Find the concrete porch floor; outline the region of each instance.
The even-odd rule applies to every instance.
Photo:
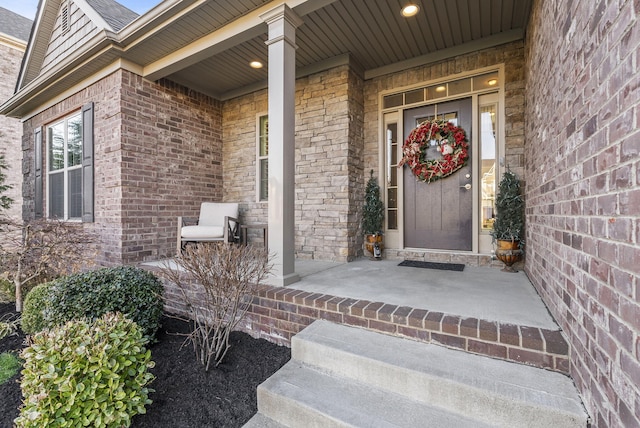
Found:
[[[524,272],[506,273],[497,268],[465,266],[462,272],[398,266],[401,260],[379,260],[360,259],[353,262],[345,263],[305,260],[296,260],[295,269],[302,279],[287,288],[342,297],[365,300],[434,311],[461,316],[554,330],[559,328]]]
[[[569,369],[568,347],[560,329],[524,273],[504,273],[499,268],[466,266],[463,272],[397,266],[401,260],[378,260],[360,259],[349,263],[297,260],[294,268],[302,280],[285,288],[264,284],[259,288],[245,317],[237,328],[254,336],[289,346],[293,337],[315,321],[320,319],[429,343],[434,343],[472,353],[548,369],[567,374]],[[174,291],[167,300],[167,311],[178,314],[186,309]],[[172,260],[161,262],[147,262],[142,266],[154,271],[167,264],[175,266]]]

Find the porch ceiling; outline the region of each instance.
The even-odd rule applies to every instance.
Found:
[[[533,0],[422,0],[413,2],[420,6],[419,14],[410,18],[401,17],[400,10],[410,0],[315,0],[294,5],[294,10],[302,16],[304,23],[296,32],[296,63],[299,74],[309,73],[348,60],[360,67],[367,78],[419,64],[523,38]],[[164,77],[219,99],[228,99],[266,86],[268,74],[267,40],[267,26],[261,23],[227,41],[216,49],[209,48],[206,58],[201,49],[194,49],[194,57],[180,65],[175,64],[153,71],[153,78]],[[127,55],[145,67],[171,52],[191,44],[201,44],[207,30],[211,33],[222,26],[238,13],[247,14],[271,2],[264,0],[209,1],[185,14],[164,31],[128,50]],[[261,61],[265,67],[257,70],[249,67],[249,61]],[[233,13],[227,11],[231,4],[235,9]]]

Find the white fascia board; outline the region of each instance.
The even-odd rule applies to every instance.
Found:
[[[8,47],[14,49],[24,52],[27,46],[27,42],[20,39],[14,37],[5,33],[0,33],[0,44]]]
[[[45,9],[53,9],[52,1],[40,0],[34,26],[32,27],[32,31],[30,35],[30,39],[23,60],[20,72],[18,77],[17,88],[21,87],[24,80],[24,76],[29,64],[30,64],[33,51],[33,46],[35,45],[36,39],[40,31],[40,26],[44,15]],[[56,1],[56,3],[59,9],[60,1]],[[57,14],[57,9],[53,12]],[[50,33],[45,36],[49,37]]]
[[[113,49],[121,51],[115,42],[115,33],[105,30],[96,34],[84,45],[82,50],[75,51],[61,62],[57,64],[45,73],[41,74],[27,85],[21,89],[2,105],[0,107],[0,114],[2,114],[14,117],[15,111],[23,104],[35,98],[56,83],[64,78],[71,73],[76,73],[81,70],[83,65]]]
[[[45,103],[39,105],[21,115],[23,118],[23,122],[62,101],[76,93],[94,84],[120,69],[129,71],[136,74],[140,74],[141,70],[140,66],[124,59],[119,58],[107,66],[103,68],[98,72],[89,76],[73,86],[53,98],[47,99]]]

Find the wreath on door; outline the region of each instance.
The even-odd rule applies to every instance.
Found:
[[[397,167],[401,167],[406,163],[418,180],[429,183],[449,176],[464,166],[468,159],[468,142],[465,131],[461,128],[445,120],[426,120],[414,129],[409,135],[402,147],[402,158]],[[426,150],[434,144],[443,157],[437,159],[430,159],[426,157]]]

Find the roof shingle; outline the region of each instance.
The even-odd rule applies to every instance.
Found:
[[[115,32],[119,31],[139,16],[138,14],[132,11],[123,5],[114,0],[87,0],[87,2],[111,27]]]
[[[17,39],[27,42],[32,28],[33,21],[0,6],[0,32]]]

